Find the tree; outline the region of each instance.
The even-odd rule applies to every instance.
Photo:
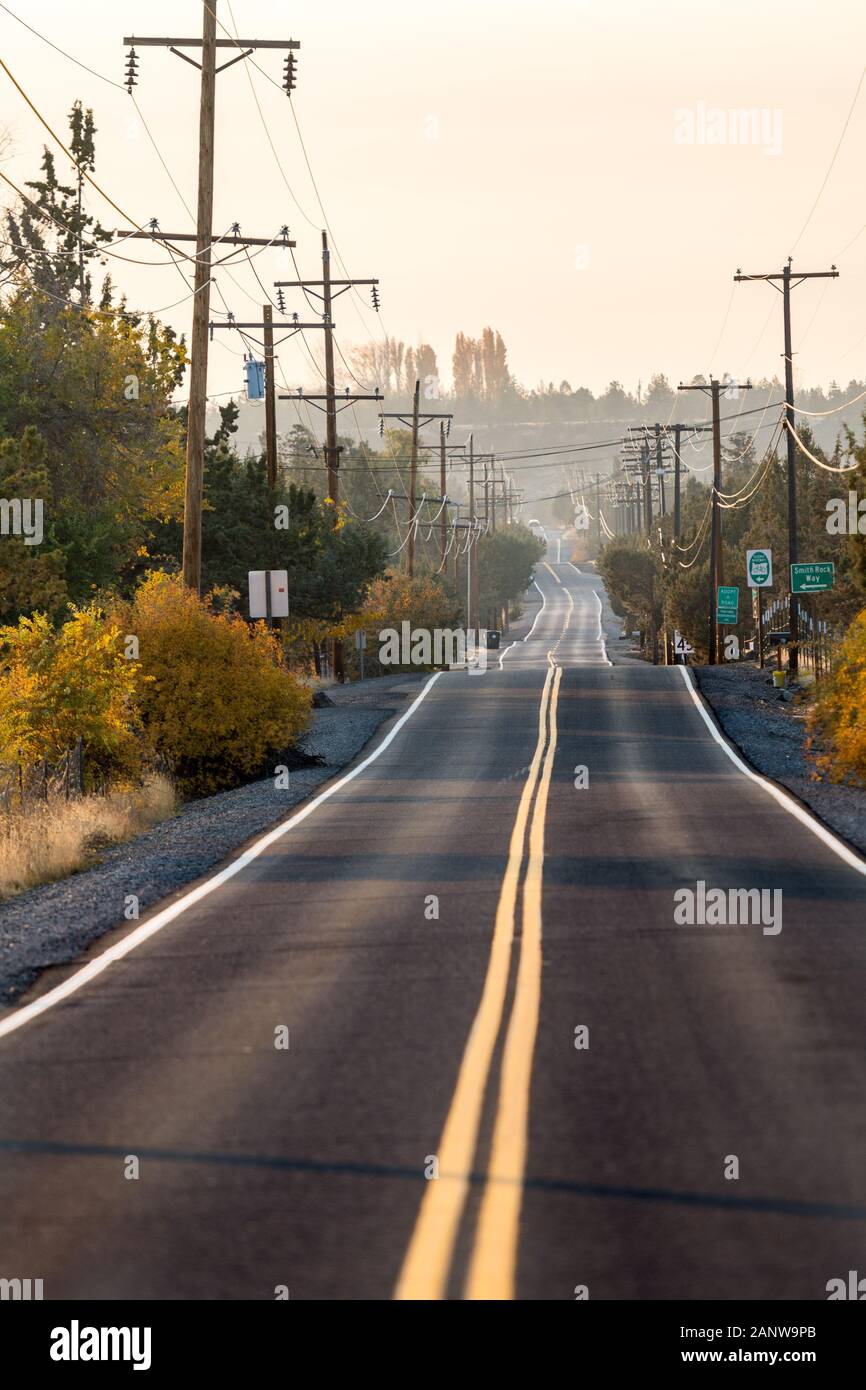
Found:
[[[518,524],[501,528],[480,538],[477,549],[479,614],[486,615],[487,626],[495,628],[506,625],[510,605],[517,602],[531,583],[535,565],[545,553],[544,543],[528,528]]]
[[[206,442],[202,531],[202,582],[204,590],[227,589],[246,594],[249,570],[287,569],[292,615],[335,623],[361,606],[370,582],[386,568],[386,544],[382,537],[340,514],[336,527],[313,489],[280,479],[275,493],[268,490],[266,456],[239,457],[232,438],[237,428],[238,409],[233,400],[220,408],[220,426]],[[155,558],[164,568],[178,569],[182,550],[181,524],[174,521],[155,529],[149,557],[139,563],[150,568]],[[294,443],[303,451],[303,439],[296,435]]]
[[[30,507],[31,545],[25,536],[7,535],[0,537],[0,619],[15,621],[22,615],[37,610],[50,615],[58,615],[65,607],[69,596],[65,577],[66,557],[56,538],[52,516],[52,489],[45,463],[45,443],[33,426],[25,428],[20,440],[8,438],[0,442],[0,497],[11,505],[15,502]]]
[[[183,423],[171,406],[171,396],[181,377],[186,354],[171,330],[149,320],[146,324],[117,309],[103,311],[58,304],[24,288],[0,309],[0,436],[22,445],[26,431],[35,430],[41,441],[40,466],[44,469],[47,520],[53,544],[63,552],[69,597],[80,603],[95,591],[127,582],[154,520],[181,515],[183,500]]]
[[[29,181],[24,185],[35,194],[15,212],[7,211],[5,221],[13,254],[6,259],[4,268],[20,267],[28,282],[46,295],[70,303],[74,295],[82,306],[90,303],[92,284],[86,266],[99,256],[99,244],[110,241],[112,237],[84,207],[83,192],[85,176],[95,168],[95,125],[92,110],[76,100],[69,115],[70,151],[74,157],[75,185],[60,183],[53,153],[46,147],[43,153],[41,178]]]

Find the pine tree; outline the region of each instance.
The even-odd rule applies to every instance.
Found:
[[[66,304],[76,301],[84,307],[91,302],[92,281],[86,266],[99,256],[98,244],[111,240],[111,236],[85,208],[83,195],[85,176],[95,168],[95,127],[92,110],[77,100],[68,116],[71,135],[70,150],[74,157],[74,184],[60,182],[53,153],[46,147],[43,152],[40,178],[28,181],[24,186],[33,193],[17,212],[6,211],[6,225],[13,252],[3,263],[7,271],[18,265],[24,268],[31,284],[47,298],[47,306],[56,301]],[[106,304],[106,292],[104,287],[100,303]]]

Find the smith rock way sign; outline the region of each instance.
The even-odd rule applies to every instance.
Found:
[[[833,588],[834,584],[835,568],[833,562],[815,562],[813,563],[796,563],[791,565],[791,588],[793,593],[802,593],[817,592]]]

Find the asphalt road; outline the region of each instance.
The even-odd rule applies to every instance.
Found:
[[[565,564],[538,567],[544,602],[529,636],[494,658],[487,673],[440,675],[378,758],[222,884],[81,988],[0,1039],[0,1277],[43,1278],[46,1298],[273,1298],[282,1285],[296,1299],[481,1298],[627,1298],[824,1299],[827,1281],[863,1266],[866,1223],[865,877],[735,766],[711,735],[678,670],[608,664],[594,577]],[[709,887],[783,890],[782,930],[771,935],[758,925],[677,925],[674,894],[701,881]],[[73,967],[46,975],[25,1006],[76,975]],[[92,949],[94,962],[124,932]]]

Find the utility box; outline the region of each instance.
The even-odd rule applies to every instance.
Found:
[[[488,629],[486,635],[486,646],[488,650],[497,650],[500,648],[501,634],[500,630],[494,630]]]
[[[251,619],[283,618],[289,616],[288,575],[286,570],[279,571],[257,571],[248,573],[249,593],[249,615]]]
[[[248,359],[244,365],[246,384],[246,392],[248,400],[263,400],[265,395],[265,366],[264,362]]]

